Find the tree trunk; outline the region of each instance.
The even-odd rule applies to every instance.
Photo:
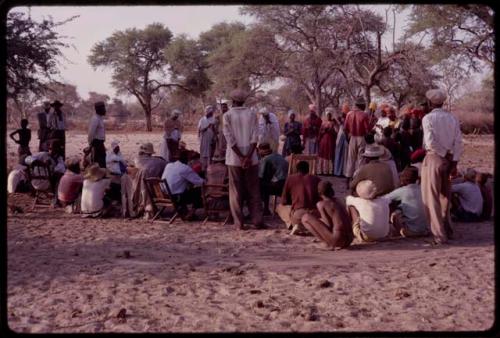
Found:
[[[151,130],[152,132],[152,122],[151,117],[152,119],[151,109],[149,108],[150,109],[145,109],[146,126],[146,130],[150,132]]]
[[[365,86],[364,89],[364,94],[367,107],[370,104],[371,100],[371,86]]]
[[[321,89],[320,87],[316,87],[315,89],[314,98],[314,102],[316,106],[317,110],[317,114],[321,117],[323,112],[323,104],[321,94]]]

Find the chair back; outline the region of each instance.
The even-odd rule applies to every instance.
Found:
[[[144,181],[148,192],[153,203],[153,204],[164,205],[172,205],[176,208],[175,201],[171,197],[171,193],[166,180],[162,179],[158,177],[152,177],[150,178],[145,178]]]
[[[45,191],[52,191],[52,183],[51,178],[53,174],[49,163],[39,160],[34,160],[28,167],[28,178],[31,183],[32,187],[36,190]]]
[[[306,161],[309,165],[309,174],[312,175],[316,175],[316,164],[319,156],[315,155],[293,154],[291,157],[290,163],[288,169],[288,175],[297,173],[296,165],[301,161]]]
[[[202,199],[205,210],[208,213],[222,211],[227,211],[228,208],[222,203],[217,203],[217,200],[221,201],[225,200],[229,201],[229,189],[228,185],[220,184],[203,184],[202,189]]]

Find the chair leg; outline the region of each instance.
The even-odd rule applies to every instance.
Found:
[[[225,219],[223,225],[224,227],[226,225],[230,217],[230,213]]]
[[[165,208],[166,207],[162,207],[154,216],[151,220],[151,223],[153,223],[158,216],[162,213]]]
[[[178,216],[179,215],[178,212],[175,212],[175,213],[171,218],[168,223],[169,225],[173,223]]]
[[[203,222],[202,221],[202,226],[204,226],[208,220],[209,218],[209,214],[207,214],[207,215]]]
[[[36,190],[34,199],[31,210],[33,210],[31,211],[35,210],[35,208],[38,198],[38,190],[37,192]]]

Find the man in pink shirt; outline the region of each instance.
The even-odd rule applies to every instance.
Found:
[[[83,184],[83,177],[80,172],[79,157],[74,157],[66,159],[66,170],[64,174],[61,178],[59,182],[58,189],[58,199],[63,207],[67,207],[66,211],[70,213],[74,211],[74,206],[76,206],[80,203],[75,203],[77,200],[81,192]]]
[[[347,178],[347,184],[348,184],[359,164],[360,157],[364,151],[365,145],[365,135],[370,131],[369,119],[369,115],[364,112],[366,105],[364,98],[358,98],[355,102],[355,109],[351,111],[346,115],[346,119],[344,125],[344,129],[349,141],[347,162],[346,166],[345,175]]]

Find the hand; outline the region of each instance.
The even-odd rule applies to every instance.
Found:
[[[251,165],[251,159],[248,157],[246,156],[242,158],[242,168],[245,169],[249,168]]]

